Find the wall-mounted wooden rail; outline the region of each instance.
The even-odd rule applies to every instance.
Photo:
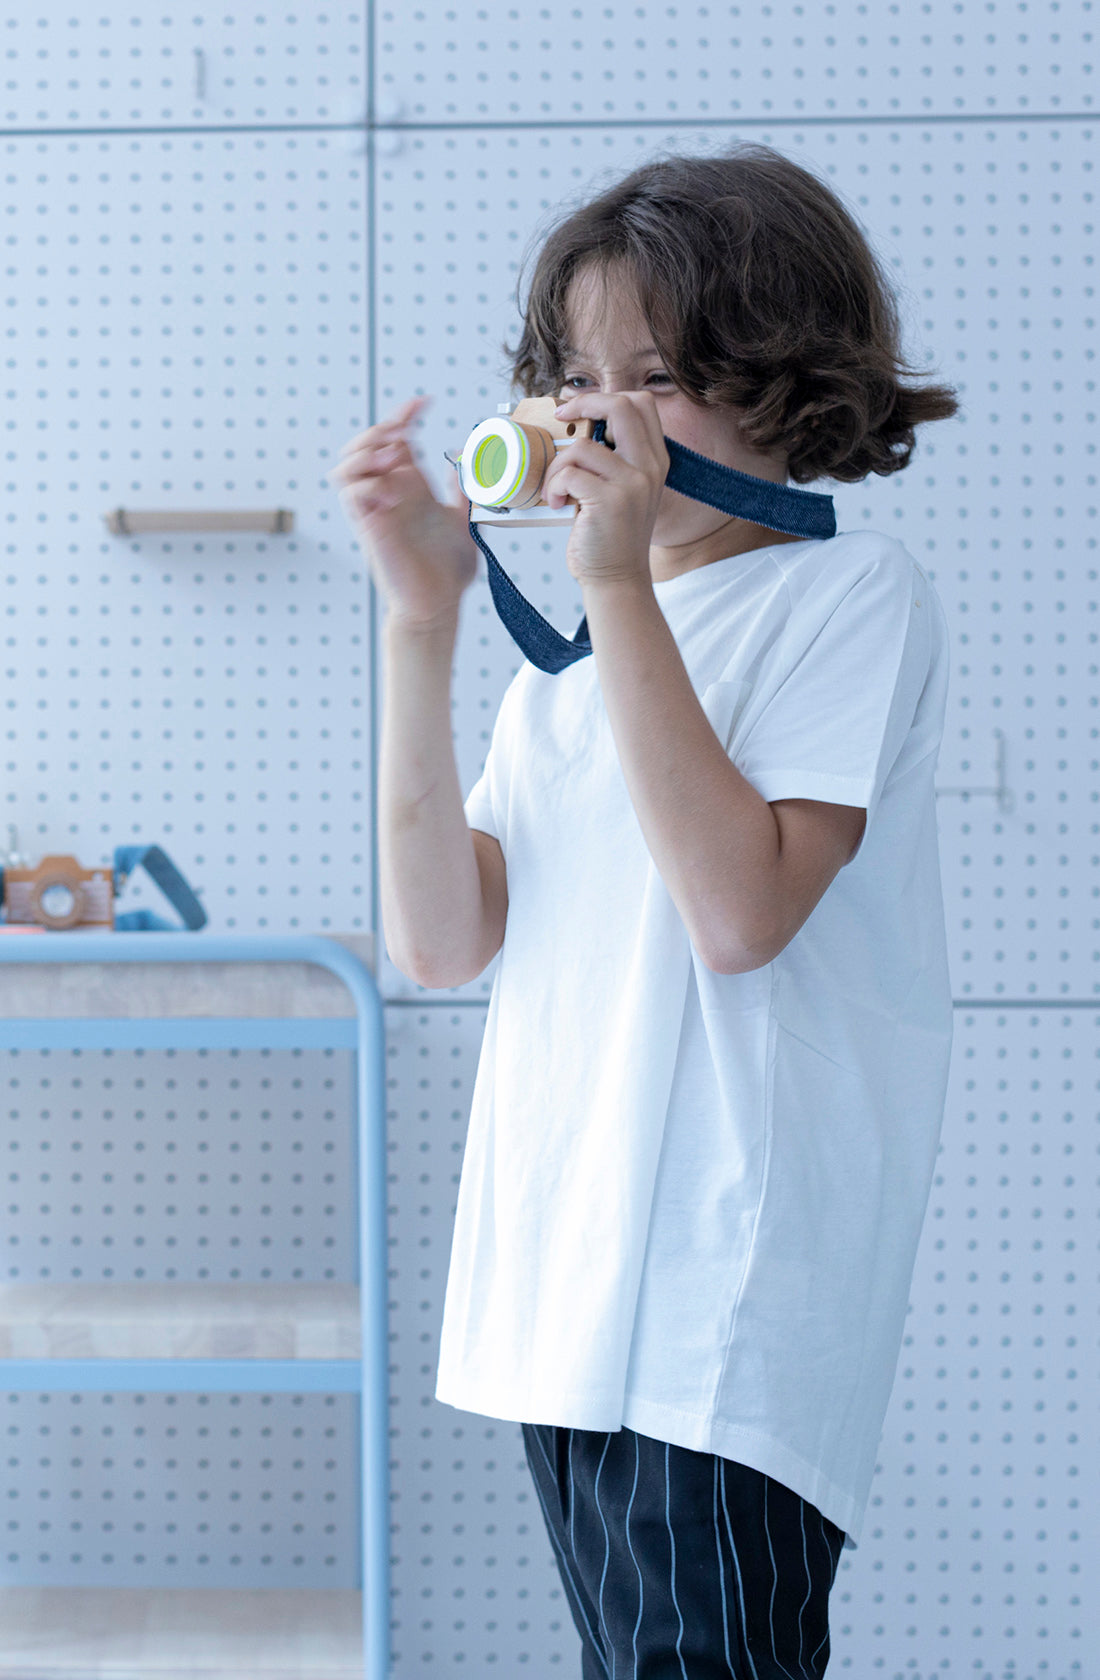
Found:
[[[205,510],[131,509],[117,508],[106,513],[104,517],[109,530],[113,535],[136,536],[149,533],[182,532],[259,532],[269,534],[285,534],[293,532],[296,518],[291,510],[280,508],[272,510]]]

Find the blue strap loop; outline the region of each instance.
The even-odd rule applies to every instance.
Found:
[[[120,894],[129,876],[138,868],[143,867],[182,919],[182,927],[159,916],[144,907],[115,916],[115,931],[196,931],[205,926],[208,918],[205,910],[187,881],[162,848],[156,845],[122,845],[114,849],[114,881],[116,897]]]
[[[833,497],[758,478],[709,459],[670,439],[664,438],[671,462],[666,477],[667,486],[701,503],[771,529],[805,538],[827,539],[837,534]],[[486,559],[490,591],[497,614],[528,661],[547,674],[556,674],[593,652],[584,617],[571,640],[559,633],[527,600],[501,566],[471,516],[470,535]],[[593,441],[604,442],[605,421],[596,422]]]
[[[695,500],[782,533],[825,540],[836,535],[835,511],[832,496],[758,478],[711,460],[666,437],[665,442],[671,461],[665,484]]]

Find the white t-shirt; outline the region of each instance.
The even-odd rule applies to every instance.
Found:
[[[443,1326],[437,1396],[453,1406],[505,1419],[640,1433],[756,1466],[805,1497],[856,1541],[893,1377],[942,1115],[952,1025],[933,784],[948,678],[944,613],[929,580],[897,541],[864,531],[751,551],[654,585],[702,707],[735,764],[766,800],[800,797],[866,808],[865,838],[795,937],[773,962],[748,974],[718,975],[704,966],[649,855],[625,786],[592,657],[551,678],[525,663],[504,696],[483,775],[465,803],[469,825],[498,837],[506,861],[509,902],[504,944],[491,997],[461,1180]]]

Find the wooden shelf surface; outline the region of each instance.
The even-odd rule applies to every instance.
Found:
[[[0,1587],[0,1680],[231,1680],[362,1680],[361,1594],[356,1590],[254,1589],[24,1588]]]
[[[342,981],[330,971],[310,962],[219,962],[135,963],[81,963],[0,965],[0,1018],[194,1018],[237,1017],[346,1018],[355,1016],[355,1002]],[[374,948],[372,935],[326,935],[373,969]],[[50,934],[9,935],[5,938],[48,941]]]
[[[359,1289],[348,1283],[231,1284],[208,1282],[77,1282],[0,1283],[0,1358],[178,1358],[359,1359],[361,1347]]]

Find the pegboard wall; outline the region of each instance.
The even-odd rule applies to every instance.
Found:
[[[178,6],[167,0],[155,7],[136,0],[39,0],[29,8],[11,8],[3,20],[4,85],[3,122],[6,129],[108,128],[330,123],[362,123],[366,115],[366,21],[361,8],[336,4],[287,9],[282,3],[264,7]]]
[[[388,1117],[391,1194],[391,1457],[395,1466],[393,1510],[394,1674],[466,1674],[492,1663],[500,1673],[571,1674],[576,1668],[576,1638],[531,1485],[519,1426],[456,1411],[434,1400],[435,1375],[455,1197],[484,1018],[483,1009],[442,1005],[422,1008],[394,1007],[387,1012]]]
[[[354,1177],[353,1088],[348,1051],[58,1051],[6,1051],[1,1057],[0,1157],[5,1168],[2,1277],[7,1281],[327,1282],[352,1280],[356,1274],[355,1210],[346,1192]]]
[[[941,768],[941,837],[958,1029],[944,1140],[865,1540],[842,1564],[833,1603],[834,1669],[892,1680],[1088,1680],[1100,1633],[1080,1562],[1096,1555],[1095,1298],[1096,1048],[1098,846],[1094,10],[1090,0],[925,0],[924,4],[536,6],[155,8],[42,0],[4,18],[4,809],[28,851],[69,850],[102,862],[117,841],[161,840],[202,891],[215,929],[349,930],[371,926],[372,635],[365,570],[323,476],[347,435],[416,390],[435,396],[419,438],[429,468],[506,394],[501,341],[515,332],[512,296],[522,257],[555,207],[663,149],[706,151],[740,137],[766,140],[826,175],[854,208],[900,281],[909,354],[959,385],[961,416],[930,430],[907,474],[837,491],[839,522],[897,533],[936,581],[952,628],[953,678]],[[346,1060],[307,1053],[276,1075],[261,1056],[76,1056],[6,1058],[4,1262],[11,1276],[345,1277],[351,1266]],[[441,1407],[431,1398],[451,1220],[489,975],[453,994],[423,994],[384,963],[389,1055],[395,1673],[576,1673],[576,1641],[528,1483],[518,1429]],[[355,1578],[355,1408],[338,1397],[4,1396],[9,1453],[6,1581],[348,1584]],[[463,785],[476,778],[515,656],[478,582],[467,595],[455,668],[454,725]],[[117,539],[105,535],[106,508],[155,505],[294,508],[293,536]],[[497,549],[539,607],[570,630],[582,609],[557,536],[523,533]]]
[[[378,13],[376,86],[381,121],[516,122],[734,120],[750,117],[911,115],[1092,109],[1093,16],[1090,4],[1039,0],[992,0],[966,6],[959,0],[811,3],[673,5],[525,6],[489,0],[472,12],[456,5],[387,6]]]
[[[861,1548],[843,1558],[832,1602],[835,1668],[859,1676],[979,1676],[981,1680],[1089,1680],[1100,1646],[1100,1610],[1084,1579],[1100,1538],[1100,1510],[1094,1497],[1098,1435],[1092,1394],[1100,1377],[1096,1340],[1088,1326],[1095,1318],[1096,1120],[1099,1016],[1093,1011],[1025,1008],[959,1012],[944,1133],[914,1280],[909,1317]]]
[[[24,854],[71,850],[87,864],[107,862],[115,843],[161,841],[203,896],[213,927],[226,931],[359,929],[370,925],[370,751],[367,603],[362,563],[323,477],[341,440],[363,420],[365,312],[364,162],[327,134],[8,139],[4,148],[8,199],[4,550],[5,818],[17,825]],[[297,521],[292,536],[109,536],[102,514],[114,508],[291,508]]]
[[[347,1051],[304,1051],[5,1052],[0,1147],[4,1168],[3,1275],[6,1281],[326,1282],[356,1277],[355,1209],[346,1188],[354,1179],[352,1072]],[[0,1403],[5,1438],[8,1504],[0,1553],[0,1580],[9,1585],[281,1586],[354,1587],[358,1579],[358,1419],[354,1399],[340,1395],[118,1394],[7,1394]]]
[[[5,1452],[5,1508],[0,1577],[7,1586],[279,1587],[350,1588],[358,1583],[357,1417],[354,1398],[341,1395],[54,1394],[5,1394],[0,1403]]]

